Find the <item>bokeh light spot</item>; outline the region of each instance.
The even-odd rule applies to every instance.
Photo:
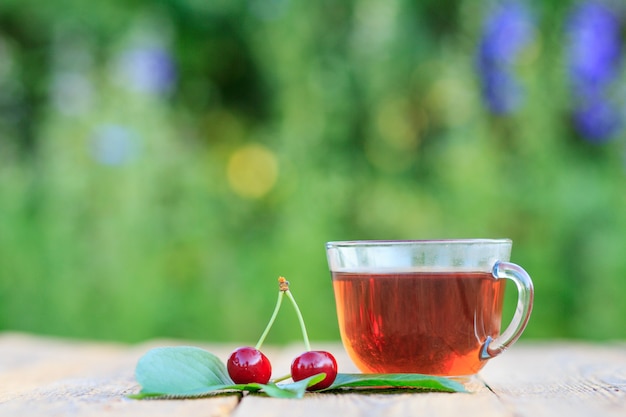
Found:
[[[246,198],[260,198],[267,194],[274,186],[276,182],[278,174],[278,162],[274,153],[263,145],[257,144],[248,144],[237,149],[231,156],[228,161],[227,172],[228,181],[230,186],[235,193]]]
[[[407,114],[407,103],[400,100],[387,100],[381,104],[376,115],[375,121],[378,132],[386,143],[396,149],[409,151],[415,148],[418,142],[418,135],[410,121]]]

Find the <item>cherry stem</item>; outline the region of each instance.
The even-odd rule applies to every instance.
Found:
[[[280,309],[281,304],[283,299],[283,295],[284,291],[279,291],[279,292],[277,301],[272,315],[265,329],[260,338],[255,346],[255,349],[260,350],[260,349],[266,338],[275,320]]]
[[[283,292],[285,292],[287,296],[290,300],[293,305],[297,315],[300,325],[302,332],[303,337],[306,351],[311,351],[311,347],[302,315],[298,306],[292,294],[288,288]]]
[[[286,374],[288,375],[283,375],[285,376],[278,377],[272,380],[272,382],[276,383],[281,382],[288,379],[292,377],[291,374]]]

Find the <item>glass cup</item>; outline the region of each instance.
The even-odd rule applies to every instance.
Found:
[[[363,373],[416,373],[445,376],[464,376],[476,374],[488,360],[500,354],[520,337],[528,322],[532,308],[534,291],[531,277],[519,266],[509,262],[512,241],[508,239],[460,239],[454,240],[376,241],[327,242],[326,246],[329,268],[332,276],[339,326],[343,344],[354,363]],[[511,322],[502,333],[500,332],[504,293],[507,280],[514,281],[518,291],[517,306]]]

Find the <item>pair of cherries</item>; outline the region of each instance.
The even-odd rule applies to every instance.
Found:
[[[329,352],[311,349],[303,318],[295,300],[289,289],[289,283],[285,278],[279,277],[279,294],[274,312],[264,332],[255,347],[240,347],[233,351],[227,362],[227,368],[229,375],[234,382],[238,384],[258,383],[267,384],[271,378],[272,370],[270,361],[260,350],[265,339],[277,316],[284,294],[288,297],[296,310],[305,343],[306,351],[294,359],[291,365],[291,374],[281,379],[286,379],[290,377],[296,382],[324,372],[325,376],[323,380],[307,388],[310,391],[322,390],[331,386],[337,376],[337,363],[333,355]]]

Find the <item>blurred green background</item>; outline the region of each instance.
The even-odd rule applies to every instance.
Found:
[[[160,0],[56,1],[4,0],[0,2],[0,329],[75,337],[132,341],[163,337],[254,343],[267,323],[276,300],[278,275],[288,278],[313,340],[339,340],[324,243],[331,240],[508,237],[514,240],[512,261],[523,265],[535,280],[535,310],[523,339],[558,337],[599,339],[626,338],[626,142],[620,129],[604,140],[590,140],[576,130],[571,117],[574,101],[568,76],[566,20],[575,1],[526,2],[533,17],[525,40],[506,65],[518,84],[517,106],[495,113],[485,99],[477,53],[496,2],[376,0]],[[295,316],[285,304],[267,343],[301,340]],[[612,91],[625,92],[626,74],[620,66]]]

